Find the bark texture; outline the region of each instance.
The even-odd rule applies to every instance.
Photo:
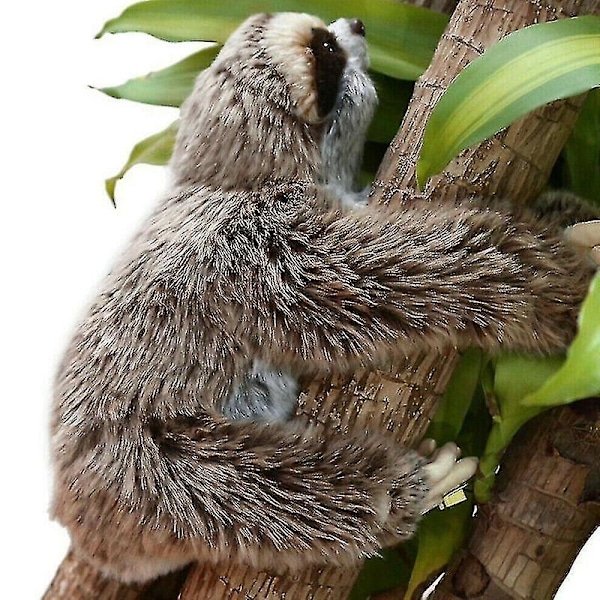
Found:
[[[452,565],[447,575],[433,597],[437,600],[476,599],[495,600],[521,599],[544,600],[554,596],[581,548],[597,526],[600,518],[600,401],[595,399],[554,410],[536,419],[523,429],[511,445],[504,462],[494,501],[483,506],[476,520],[476,527],[468,549]]]
[[[187,570],[178,571],[144,585],[125,585],[119,582],[104,577],[100,572],[77,556],[71,550],[63,561],[42,600],[173,600],[177,598],[187,574]]]
[[[416,194],[414,169],[424,125],[435,103],[449,83],[465,65],[504,35],[531,23],[591,12],[598,9],[597,0],[463,0],[458,6],[436,52],[432,65],[417,84],[409,110],[380,170],[373,200],[388,203],[407,201]],[[300,411],[310,416],[314,423],[342,429],[349,420],[362,420],[370,426],[384,427],[395,435],[399,443],[411,445],[423,435],[458,357],[454,351],[443,354],[425,354],[411,357],[388,372],[362,372],[347,380],[336,378],[314,383],[301,396]],[[522,119],[492,140],[465,152],[427,186],[423,195],[443,194],[450,197],[503,195],[524,201],[537,195],[545,184],[549,172],[575,121],[580,100],[556,103]],[[169,597],[183,600],[232,599],[256,600],[282,598],[289,600],[346,599],[360,569],[344,570],[326,568],[295,574],[256,572],[244,567],[225,565],[220,568],[197,565],[191,571],[179,596],[175,593]],[[155,594],[156,584],[147,585],[141,593],[139,587],[119,585],[91,572],[90,567],[70,555],[61,566],[44,600],[66,599],[131,600],[139,598],[167,598]],[[432,8],[445,9],[457,2],[415,1],[421,4],[431,4]]]
[[[353,581],[356,576],[354,571],[337,570],[333,573],[325,569],[310,569],[305,572],[279,576],[273,573],[257,572],[249,568],[232,565],[224,565],[220,568],[197,568],[188,578],[182,591],[181,598],[221,600],[275,600],[285,598],[305,598],[309,600],[331,600],[348,596],[350,589],[347,581]]]

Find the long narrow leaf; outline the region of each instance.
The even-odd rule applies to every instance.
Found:
[[[220,47],[215,45],[204,49],[167,68],[130,80],[118,86],[101,88],[102,92],[115,98],[126,99],[147,104],[179,107],[183,101],[192,91],[195,79],[199,72],[209,66],[217,54]]]
[[[434,438],[439,446],[450,441],[456,441],[462,428],[466,416],[468,412],[478,384],[483,363],[483,353],[477,349],[472,349],[465,352],[453,374],[438,408],[427,431],[426,437]]]
[[[211,41],[223,43],[233,31],[248,12],[244,8],[244,2],[225,4],[221,2],[209,0],[201,3],[194,0],[146,0],[127,7],[118,17],[108,20],[96,37],[100,37],[108,33],[142,32],[170,42],[189,41]]]
[[[423,185],[427,178],[443,169],[454,156],[464,149],[481,141],[507,126],[519,117],[548,102],[574,95],[600,85],[600,17],[586,16],[534,25],[509,35],[472,62],[455,80],[438,103],[428,122],[417,170],[419,185]]]
[[[176,139],[178,123],[176,122],[164,130],[141,141],[133,148],[126,163],[118,174],[106,180],[105,184],[106,190],[113,203],[115,202],[115,188],[118,181],[134,166],[138,164],[166,165],[170,159]]]
[[[259,0],[224,3],[220,0],[148,0],[129,7],[118,17],[107,22],[99,34],[133,31],[144,32],[168,41],[202,40],[223,43],[240,22],[254,13],[292,11],[313,13],[328,21],[341,17],[358,17],[365,23],[369,42],[373,69],[393,77],[405,79],[416,79],[429,64],[434,50],[447,22],[446,16],[429,10],[387,0],[333,0],[326,2],[319,0]]]
[[[424,591],[425,587],[443,568],[462,545],[468,532],[473,507],[472,502],[469,501],[442,512],[436,509],[426,516],[420,524],[418,532],[418,551],[416,560],[404,598],[408,600],[412,599],[417,591]]]
[[[582,307],[579,318],[579,331],[568,351],[566,360],[560,369],[540,388],[526,396],[523,400],[523,405],[530,407],[542,407],[566,404],[575,400],[593,396],[600,396],[600,274],[595,277],[588,295]]]
[[[487,502],[491,495],[497,469],[505,449],[518,431],[525,423],[542,412],[541,408],[523,406],[523,399],[543,385],[546,380],[557,372],[564,359],[560,357],[534,357],[509,354],[499,356],[495,361],[495,368],[492,387],[495,401],[501,413],[494,416],[494,421],[479,467],[479,474],[475,484],[475,493],[478,502]]]

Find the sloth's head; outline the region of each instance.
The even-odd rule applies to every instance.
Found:
[[[324,132],[334,115],[348,69],[365,73],[368,65],[364,25],[357,19],[341,19],[328,26],[315,16],[293,13],[255,15],[244,22],[231,36],[211,66],[198,77],[194,91],[183,107],[180,131],[171,165],[175,186],[208,185],[229,189],[236,188],[255,189],[270,180],[293,179],[314,179],[320,168],[320,148]]]
[[[244,63],[244,67],[251,70],[256,69],[262,73],[271,72],[284,85],[280,86],[270,85],[273,94],[265,99],[263,87],[254,88],[258,97],[294,115],[302,122],[319,125],[331,114],[337,99],[344,70],[349,61],[360,64],[365,71],[368,65],[364,25],[358,20],[339,19],[328,28],[319,18],[306,14],[282,13],[274,15],[259,15],[248,20],[232,37],[228,43],[232,45],[233,59],[237,59],[236,53],[240,43],[252,39],[256,42],[256,53],[252,53],[252,58]],[[256,40],[256,31],[261,32]],[[259,77],[260,83],[267,83]]]

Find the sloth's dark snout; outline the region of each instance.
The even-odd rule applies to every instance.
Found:
[[[353,19],[350,24],[350,28],[353,33],[359,35],[363,37],[365,37],[366,33],[365,27],[363,22],[361,20],[357,19]]]

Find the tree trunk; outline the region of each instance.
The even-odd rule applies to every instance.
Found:
[[[463,0],[459,4],[437,50],[431,66],[417,84],[407,115],[380,169],[372,201],[401,204],[416,195],[415,164],[425,123],[436,101],[456,74],[482,51],[510,32],[532,23],[598,10],[597,0],[479,0]],[[349,379],[333,378],[315,383],[302,394],[299,410],[321,426],[335,427],[342,431],[346,422],[360,419],[372,427],[385,427],[402,443],[410,446],[419,440],[428,425],[458,357],[455,351],[443,354],[429,353],[411,357],[388,372],[362,372]],[[522,119],[489,142],[461,154],[446,170],[427,185],[423,195],[443,194],[451,198],[476,194],[486,196],[499,194],[524,201],[539,194],[576,118],[580,100],[555,103]],[[242,566],[224,565],[220,568],[197,564],[191,571],[180,596],[181,600],[224,599],[256,600],[282,598],[288,600],[347,599],[360,567],[344,571],[330,568],[315,569],[294,575],[276,573],[256,572]],[[72,562],[62,565],[44,600],[68,598],[56,591],[71,578],[79,578],[90,569],[87,565],[78,566]],[[109,594],[96,582],[96,595],[70,596],[79,599],[118,600],[139,598],[139,588],[115,584]],[[434,1],[438,9],[455,3]]]
[[[506,454],[493,501],[481,507],[469,546],[451,566],[447,575],[433,596],[434,600],[453,600],[464,599],[493,600],[524,599],[541,600],[553,598],[581,548],[597,526],[600,518],[600,402],[595,399],[556,409],[539,417],[527,425],[516,437]]]

